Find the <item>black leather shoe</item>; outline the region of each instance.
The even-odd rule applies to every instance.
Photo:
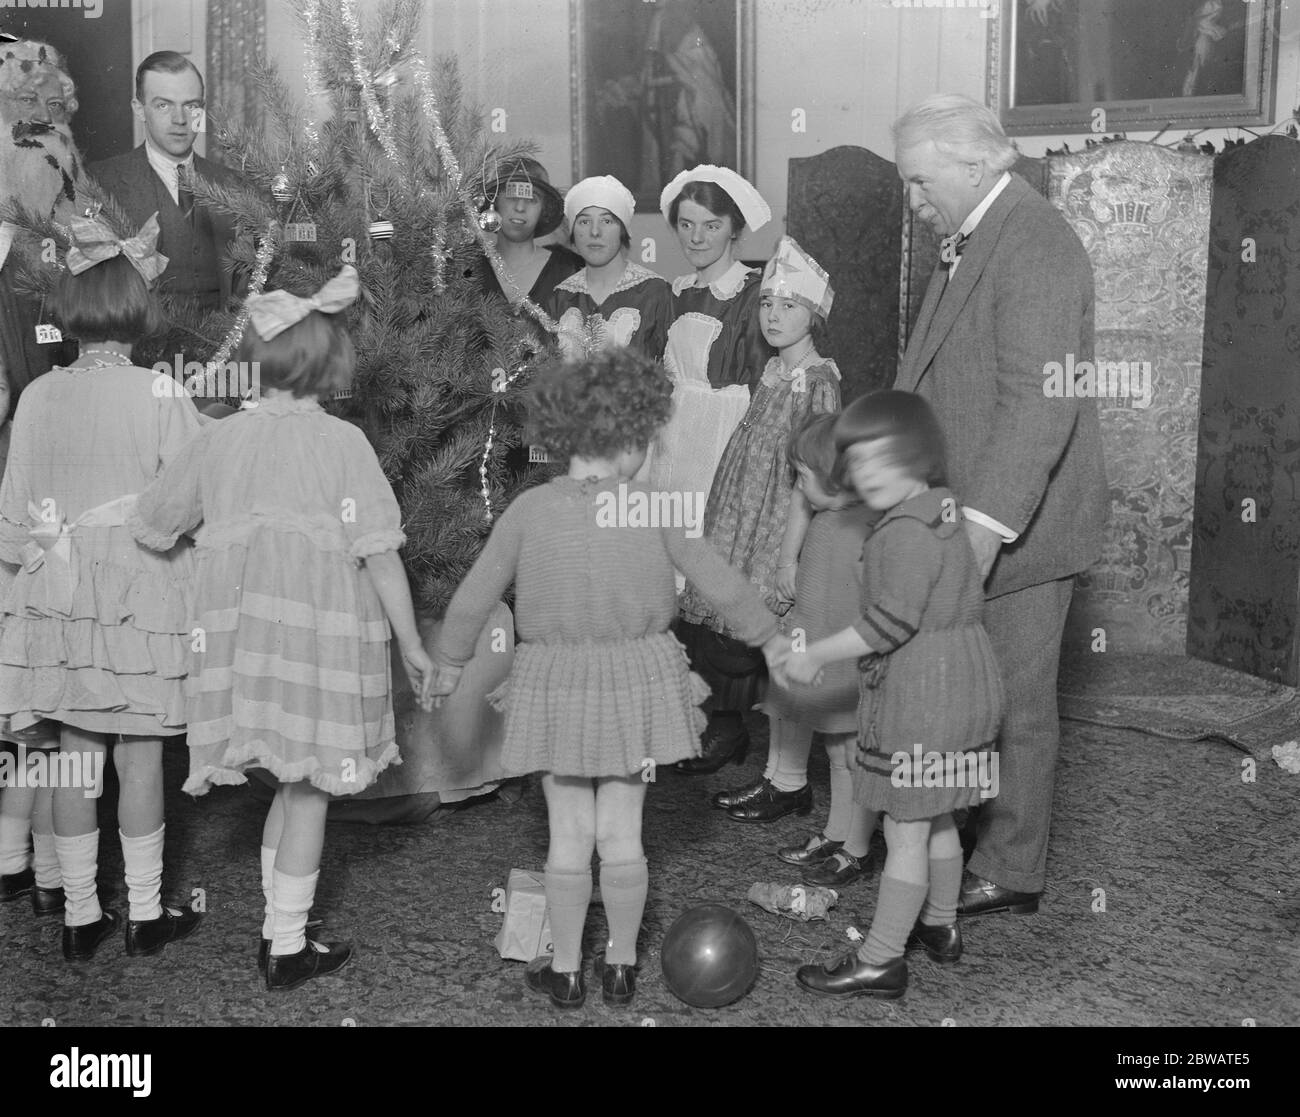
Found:
[[[29,894],[35,886],[34,870],[30,867],[18,873],[0,875],[0,902],[10,902]]]
[[[722,791],[714,794],[711,799],[711,804],[716,808],[726,810],[746,804],[762,793],[769,786],[766,778],[761,778],[756,782],[741,788]]]
[[[1016,914],[1032,914],[1038,911],[1040,894],[1019,892],[1001,886],[973,874],[967,874],[963,884],[958,906],[958,915],[964,917],[1005,912]]]
[[[267,965],[267,961],[270,955],[271,939],[261,938],[258,955],[258,969],[260,974],[265,976]],[[317,941],[311,933],[313,929],[320,927],[323,923],[323,919],[308,919],[305,930],[305,936],[308,942]]]
[[[805,869],[803,879],[805,883],[827,887],[838,888],[854,883],[866,875],[868,856],[864,854],[861,858],[854,857],[840,849],[824,862]]]
[[[31,898],[33,911],[36,916],[41,916],[59,913],[65,909],[65,895],[63,887],[48,889],[36,885],[31,894]]]
[[[128,920],[125,939],[127,955],[134,957],[154,955],[162,951],[167,943],[181,940],[194,933],[203,915],[188,905],[179,909],[163,907],[161,916],[151,920]]]
[[[788,864],[811,867],[821,865],[842,848],[844,842],[829,839],[823,834],[816,834],[811,844],[784,847],[777,851],[777,857]]]
[[[122,922],[117,913],[108,909],[103,909],[101,919],[94,923],[76,927],[63,927],[62,948],[65,959],[70,962],[89,960],[104,941],[113,935]]]
[[[544,955],[529,963],[525,974],[527,987],[534,992],[547,994],[555,1007],[563,1009],[579,1008],[584,1004],[587,990],[581,969],[571,972],[561,972],[553,970],[551,956]]]
[[[917,921],[906,943],[908,949],[923,947],[930,958],[939,964],[950,964],[958,962],[962,954],[963,946],[960,928],[956,922],[950,925],[928,925]]]
[[[727,817],[737,821],[763,823],[775,821],[793,812],[802,816],[810,813],[813,806],[812,788],[809,784],[793,792],[784,792],[777,789],[769,782],[764,790],[747,802],[727,811]]]
[[[315,943],[309,940],[302,951],[291,955],[269,955],[265,980],[268,991],[288,991],[299,987],[309,981],[338,971],[346,965],[353,955],[352,943]]]
[[[678,761],[673,768],[680,774],[692,775],[711,774],[717,771],[730,761],[742,764],[750,745],[750,738],[742,722],[736,721],[737,729],[728,728],[726,723],[712,724],[706,729],[701,741],[702,756]]]
[[[603,1001],[606,1005],[621,1006],[629,1004],[635,995],[636,966],[628,964],[611,964],[607,962],[603,953],[596,956],[594,967],[594,974],[601,979]]]
[[[821,995],[843,997],[858,995],[867,995],[884,999],[896,999],[905,995],[908,979],[907,965],[903,957],[895,958],[882,967],[860,961],[855,953],[848,953],[831,967],[820,965],[805,965],[798,970],[796,977],[799,984],[810,991]]]

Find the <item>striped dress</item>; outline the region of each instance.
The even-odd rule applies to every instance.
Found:
[[[359,428],[326,414],[314,399],[275,395],[251,409],[206,426],[156,482],[142,494],[128,526],[144,545],[163,549],[195,527],[197,569],[187,697],[190,774],[184,790],[200,796],[214,784],[244,783],[247,768],[263,767],[284,783],[306,780],[332,794],[355,794],[371,784],[386,766],[398,761],[391,701],[390,630],[378,596],[359,560],[402,547],[399,507],[372,448]]]
[[[727,565],[705,540],[652,505],[647,485],[610,478],[580,481],[565,475],[517,496],[497,522],[485,548],[450,603],[435,654],[443,662],[460,665],[470,660],[486,617],[509,585],[516,586],[515,613],[519,641],[512,675],[496,698],[507,710],[502,763],[510,773],[550,772],[561,776],[622,777],[698,755],[705,718],[697,707],[709,694],[701,679],[690,671],[683,647],[668,630],[676,611],[675,568],[687,576],[748,644],[758,646],[777,632],[777,621],[744,575]]]
[[[929,819],[978,802],[996,792],[996,775],[994,747],[1003,709],[1003,691],[996,661],[982,621],[984,596],[977,563],[963,526],[957,502],[949,490],[935,487],[900,504],[882,517],[864,546],[862,615],[853,626],[875,653],[860,660],[859,737],[853,796],[864,807],[885,812],[898,821]]]

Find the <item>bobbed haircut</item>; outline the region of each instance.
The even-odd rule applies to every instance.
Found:
[[[199,78],[201,92],[201,96],[205,96],[205,86],[202,74],[189,58],[175,51],[165,50],[152,53],[141,62],[136,71],[135,80],[135,96],[137,101],[143,102],[144,78],[146,73],[152,72],[176,74],[190,70]]]
[[[620,230],[620,243],[625,248],[630,248],[630,236],[626,227],[621,219],[616,215],[611,212],[611,216],[617,224]],[[570,227],[569,238],[570,244],[576,246],[575,231]],[[576,219],[580,214],[575,216],[575,220],[574,224],[576,224]]]
[[[676,228],[681,201],[688,200],[694,202],[717,216],[730,218],[732,225],[732,236],[737,238],[747,225],[743,216],[729,193],[716,183],[702,180],[692,180],[685,185],[670,205],[668,218],[670,226]]]
[[[965,96],[952,94],[933,94],[907,110],[891,127],[896,152],[909,149],[929,141],[933,142],[940,151],[956,160],[966,162],[984,161],[990,171],[999,174],[1010,169],[1018,159],[1019,153],[1013,141],[1007,137],[996,115],[987,107]]]
[[[830,497],[844,491],[845,484],[838,468],[838,453],[834,436],[835,426],[839,413],[810,415],[789,437],[786,449],[786,458],[791,474],[797,477],[796,467],[802,465],[811,472],[824,492]]]
[[[889,439],[895,462],[912,477],[932,485],[947,485],[947,469],[945,439],[939,421],[925,399],[914,393],[890,389],[873,392],[854,400],[839,414],[834,427],[834,442],[840,457],[839,471],[842,480],[846,475],[845,451],[854,444]]]
[[[119,255],[94,265],[75,276],[68,270],[62,274],[54,290],[52,306],[66,333],[76,338],[93,341],[114,341],[125,344],[134,344],[161,326],[162,316],[146,282],[124,255]]]
[[[528,440],[567,460],[572,457],[607,458],[626,450],[645,448],[671,414],[672,385],[661,365],[626,347],[607,349],[580,360],[553,359],[539,369],[526,397]]]
[[[325,394],[345,388],[351,383],[356,364],[355,349],[342,315],[329,315],[313,310],[303,319],[268,341],[261,338],[251,323],[246,328],[234,358],[237,362],[256,363],[260,387],[290,391],[294,397]]]

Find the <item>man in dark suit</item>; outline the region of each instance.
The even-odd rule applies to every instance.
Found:
[[[966,529],[986,580],[986,625],[1001,668],[1006,692],[1006,710],[999,746],[1000,793],[980,809],[976,844],[962,888],[959,914],[1036,911],[1043,888],[1059,731],[1056,691],[1058,659],[1075,576],[1098,559],[1108,500],[1095,401],[1048,395],[1046,371],[1052,363],[1093,361],[1094,288],[1091,264],[1078,238],[1057,210],[1010,169],[1018,155],[992,111],[964,97],[935,94],[894,123],[896,159],[914,213],[946,238],[894,386],[919,393],[932,404],[946,432],[950,483],[962,502]]]
[[[193,148],[203,118],[204,88],[201,74],[183,54],[163,50],[147,57],[136,71],[133,111],[145,129],[145,142],[131,152],[91,165],[88,169],[106,191],[113,196],[138,229],[156,211],[161,231],[159,249],[170,261],[160,281],[160,290],[190,301],[205,311],[224,307],[233,290],[227,251],[236,231],[232,217],[196,203],[191,189],[194,175],[217,185],[236,185],[239,179],[232,172],[195,154]]]

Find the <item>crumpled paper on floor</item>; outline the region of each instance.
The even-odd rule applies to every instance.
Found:
[[[1272,747],[1272,755],[1278,765],[1291,774],[1300,774],[1300,740],[1293,740]]]
[[[749,900],[767,911],[803,922],[826,919],[828,910],[836,905],[839,897],[835,890],[815,885],[787,885],[770,882],[759,882],[752,885],[747,895]]]

